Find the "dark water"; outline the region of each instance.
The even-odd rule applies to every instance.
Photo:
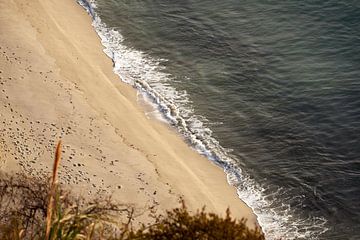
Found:
[[[360,1],[294,1],[188,0],[180,1],[96,0],[96,11],[108,29],[103,39],[110,41],[113,47],[109,54],[120,65],[130,65],[129,69],[118,67],[119,74],[144,86],[144,80],[150,86],[137,88],[152,92],[166,114],[169,106],[178,109],[172,123],[205,154],[226,168],[231,182],[238,187],[240,195],[256,212],[268,238],[299,239],[360,239]],[[109,30],[115,30],[121,34],[122,38]],[[115,39],[109,39],[112,33]]]

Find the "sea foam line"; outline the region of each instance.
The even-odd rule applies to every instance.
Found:
[[[150,57],[140,51],[128,47],[123,44],[123,37],[117,30],[109,28],[101,20],[96,11],[96,4],[94,0],[77,0],[78,3],[85,8],[93,20],[92,24],[101,39],[105,54],[113,60],[114,66],[114,72],[119,76],[121,80],[133,86],[156,106],[163,117],[182,134],[187,141],[201,154],[206,156],[212,161],[224,169],[229,184],[236,187],[239,198],[252,208],[267,239],[317,239],[317,236],[326,231],[326,219],[308,218],[306,219],[295,217],[288,204],[284,204],[279,207],[274,205],[275,200],[269,200],[264,193],[265,189],[260,186],[252,179],[243,172],[238,163],[231,155],[229,150],[221,147],[218,141],[212,137],[212,130],[205,126],[208,120],[201,116],[195,114],[190,101],[186,92],[180,92],[170,85],[171,76],[162,71],[161,59],[157,60]]]

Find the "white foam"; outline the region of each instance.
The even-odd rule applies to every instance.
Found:
[[[205,155],[212,161],[223,168],[227,176],[229,184],[235,186],[240,199],[250,206],[258,217],[259,224],[261,225],[267,239],[317,239],[317,236],[327,230],[325,219],[310,218],[304,219],[295,216],[289,205],[284,204],[279,207],[273,207],[273,203],[269,199],[264,193],[265,189],[258,185],[255,181],[245,174],[239,166],[238,161],[230,154],[231,150],[222,148],[218,141],[212,137],[212,132],[210,128],[206,127],[207,119],[194,113],[191,102],[188,97],[185,91],[179,91],[171,86],[172,77],[168,74],[162,71],[163,67],[161,65],[162,59],[154,59],[142,52],[126,46],[122,43],[124,38],[119,32],[106,26],[97,15],[96,10],[96,5],[94,0],[77,0],[80,5],[82,5],[93,18],[93,25],[101,39],[104,49],[105,54],[113,60],[114,66],[114,72],[120,76],[121,80],[135,87],[143,96],[145,100],[147,99],[158,112],[156,113],[150,113],[154,116],[158,116],[160,120],[165,120],[176,128],[193,147],[201,154]]]

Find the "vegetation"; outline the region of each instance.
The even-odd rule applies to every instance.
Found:
[[[8,240],[37,239],[45,240],[106,239],[110,240],[147,239],[162,240],[173,239],[228,240],[265,240],[259,229],[250,230],[246,226],[246,221],[232,219],[228,209],[224,218],[212,213],[206,213],[204,208],[195,214],[190,214],[183,201],[181,207],[169,211],[163,216],[155,217],[154,224],[147,226],[143,225],[135,229],[132,224],[134,209],[127,205],[115,203],[109,197],[88,201],[80,197],[75,197],[70,192],[63,189],[57,184],[57,171],[60,161],[60,152],[61,142],[57,147],[53,171],[51,179],[47,181],[45,176],[29,177],[24,174],[8,175],[0,172],[0,239]]]

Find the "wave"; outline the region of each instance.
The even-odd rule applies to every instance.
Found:
[[[243,171],[235,157],[231,155],[231,150],[223,148],[213,136],[211,129],[206,126],[210,124],[206,118],[195,113],[186,91],[179,91],[171,86],[172,76],[164,72],[161,63],[167,60],[152,58],[145,53],[129,47],[123,44],[124,39],[120,32],[112,28],[107,27],[96,12],[96,2],[92,0],[76,0],[80,5],[84,7],[92,18],[92,24],[100,38],[103,45],[105,54],[112,59],[114,66],[114,72],[119,76],[121,80],[133,86],[153,104],[164,119],[181,133],[189,144],[201,154],[222,168],[226,174],[229,184],[236,187],[239,198],[252,208],[267,239],[316,239],[323,233],[327,231],[325,219],[312,217],[304,218],[297,216],[288,204],[279,204],[280,200],[275,196],[284,194],[287,190],[279,189],[273,191],[272,197],[265,193],[266,189],[260,185]]]

